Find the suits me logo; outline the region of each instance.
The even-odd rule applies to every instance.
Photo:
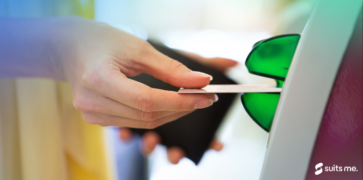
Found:
[[[318,163],[317,165],[316,163],[315,170],[316,168],[315,175],[318,175],[322,173],[323,171],[323,167],[322,169],[323,163]]]
[[[339,166],[334,164],[333,166],[324,166],[323,168],[323,163],[321,162],[315,165],[316,172],[315,170],[315,175],[320,175],[323,171],[328,172],[358,172],[358,171],[357,167],[353,166]]]

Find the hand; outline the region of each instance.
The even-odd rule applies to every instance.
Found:
[[[70,83],[73,93],[73,102],[76,109],[80,110],[85,121],[92,124],[97,124],[105,126],[114,126],[151,129],[179,118],[197,109],[205,108],[213,104],[217,99],[215,94],[180,94],[174,92],[151,88],[141,83],[131,80],[126,76],[135,76],[142,72],[152,75],[157,78],[176,87],[195,88],[200,88],[209,84],[212,76],[198,72],[193,72],[179,62],[169,58],[156,50],[145,41],[107,25],[75,17],[67,17],[60,20],[58,29],[54,30],[54,57],[56,66],[60,71],[55,71],[60,79],[66,80]]]
[[[191,53],[187,52],[180,51],[178,52],[182,54],[205,65],[216,69],[223,73],[232,67],[237,65],[239,63],[231,59],[221,58],[205,58],[196,54]],[[143,154],[148,155],[153,151],[156,145],[160,143],[160,136],[156,132],[150,131],[145,133],[142,137],[142,150]],[[172,164],[177,164],[185,155],[184,151],[178,147],[172,147],[167,149],[167,156],[169,160]],[[127,128],[121,128],[120,133],[120,138],[125,141],[129,141],[132,137],[132,131]],[[211,143],[210,148],[216,151],[220,151],[223,147],[222,143],[215,139]]]

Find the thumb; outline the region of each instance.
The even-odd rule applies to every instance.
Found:
[[[145,73],[149,74],[167,83],[177,87],[192,88],[200,88],[206,86],[212,80],[212,76],[202,72],[192,71],[184,65],[178,61],[174,60],[159,52],[152,47],[151,50],[143,55],[144,56],[140,58],[139,62],[142,68],[141,71]]]

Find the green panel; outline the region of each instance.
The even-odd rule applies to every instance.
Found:
[[[282,88],[283,87],[284,81],[278,80],[276,80],[276,87],[278,88]]]
[[[279,100],[280,94],[278,93],[244,93],[241,97],[242,103],[244,107],[247,112],[256,123],[261,127],[268,132],[270,131],[271,126],[277,106]]]
[[[297,34],[289,34],[285,35],[277,36],[257,42],[248,56],[246,62],[246,66],[250,73],[266,77],[272,78],[276,80],[276,87],[282,88],[297,46],[300,36]],[[246,111],[251,117],[260,127],[269,132],[271,127],[278,103],[280,97],[280,93],[244,93],[241,97],[242,103]]]
[[[278,36],[258,42],[253,48],[253,49],[248,56],[246,62],[246,66],[250,73],[280,80],[285,80],[286,76],[298,43],[299,39],[300,39],[300,35],[296,34],[286,35]]]

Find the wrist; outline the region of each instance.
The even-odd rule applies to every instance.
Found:
[[[59,80],[66,81],[70,81],[71,76],[69,70],[75,66],[74,62],[70,62],[76,60],[77,52],[78,48],[77,47],[77,34],[75,30],[81,18],[71,16],[67,17],[62,17],[52,18],[53,23],[49,27],[49,32],[47,40],[50,48],[51,56],[49,63],[49,68],[51,69],[53,78]]]
[[[87,41],[87,30],[93,28],[94,21],[88,20],[80,17],[74,16],[68,16],[64,17],[53,18],[53,24],[51,27],[49,42],[51,49],[52,54],[51,63],[51,68],[54,75],[55,79],[67,81],[71,83],[72,79],[77,75],[74,74],[78,71],[82,71],[80,68],[83,66],[78,63],[84,63],[83,61],[88,58],[84,56],[88,50],[87,45],[92,44]]]

